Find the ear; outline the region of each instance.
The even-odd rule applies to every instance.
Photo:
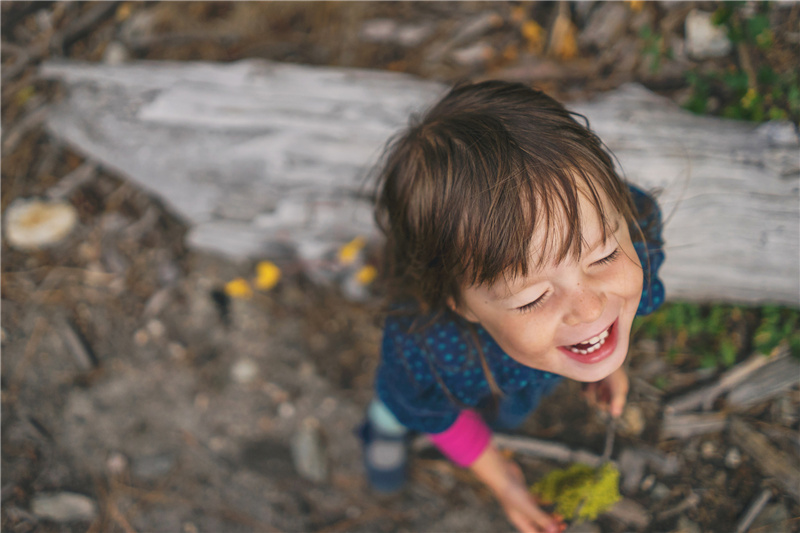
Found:
[[[475,323],[479,322],[478,318],[474,314],[471,310],[465,306],[460,307],[456,305],[455,301],[452,297],[448,297],[447,302],[448,307],[455,313],[468,321]]]

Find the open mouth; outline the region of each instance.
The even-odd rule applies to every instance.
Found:
[[[574,353],[584,355],[592,353],[600,348],[606,341],[610,334],[610,331],[614,324],[598,335],[580,343],[565,347]]]
[[[586,340],[576,344],[558,347],[562,352],[571,358],[582,363],[593,364],[605,359],[613,353],[617,346],[617,323],[616,321],[602,332]]]

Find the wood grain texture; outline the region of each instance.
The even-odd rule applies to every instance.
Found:
[[[407,124],[408,114],[421,112],[445,93],[445,86],[400,74],[365,70],[303,66],[251,60],[232,63],[137,62],[122,66],[47,62],[41,69],[42,76],[64,80],[70,95],[46,118],[50,132],[159,197],[191,226],[188,244],[239,258],[260,258],[290,253],[309,263],[357,235],[378,238],[371,215],[367,177],[388,139]],[[628,85],[595,100],[567,105],[588,117],[592,127],[615,154],[627,179],[648,189],[658,189],[667,224],[665,230],[667,260],[662,271],[669,298],[698,301],[771,302],[800,306],[800,141],[791,123],[758,125],[692,115],[640,86]]]

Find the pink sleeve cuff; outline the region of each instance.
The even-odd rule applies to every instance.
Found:
[[[469,410],[463,410],[450,428],[440,433],[427,435],[430,439],[444,455],[461,467],[466,467],[472,464],[481,454],[488,445],[491,439],[491,431],[482,419],[476,412]]]

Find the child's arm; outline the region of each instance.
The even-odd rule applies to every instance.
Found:
[[[523,533],[558,532],[558,523],[539,508],[528,489],[521,471],[516,464],[504,458],[491,442],[491,431],[478,414],[470,409],[461,412],[452,426],[442,433],[428,435],[432,442],[449,458],[461,467],[469,467],[481,481],[489,487],[503,507],[510,521]]]
[[[475,475],[490,488],[504,509],[509,519],[521,533],[556,533],[561,529],[558,521],[540,509],[527,487],[522,473],[518,465],[504,458],[493,444],[490,444],[478,458],[469,466]]]

